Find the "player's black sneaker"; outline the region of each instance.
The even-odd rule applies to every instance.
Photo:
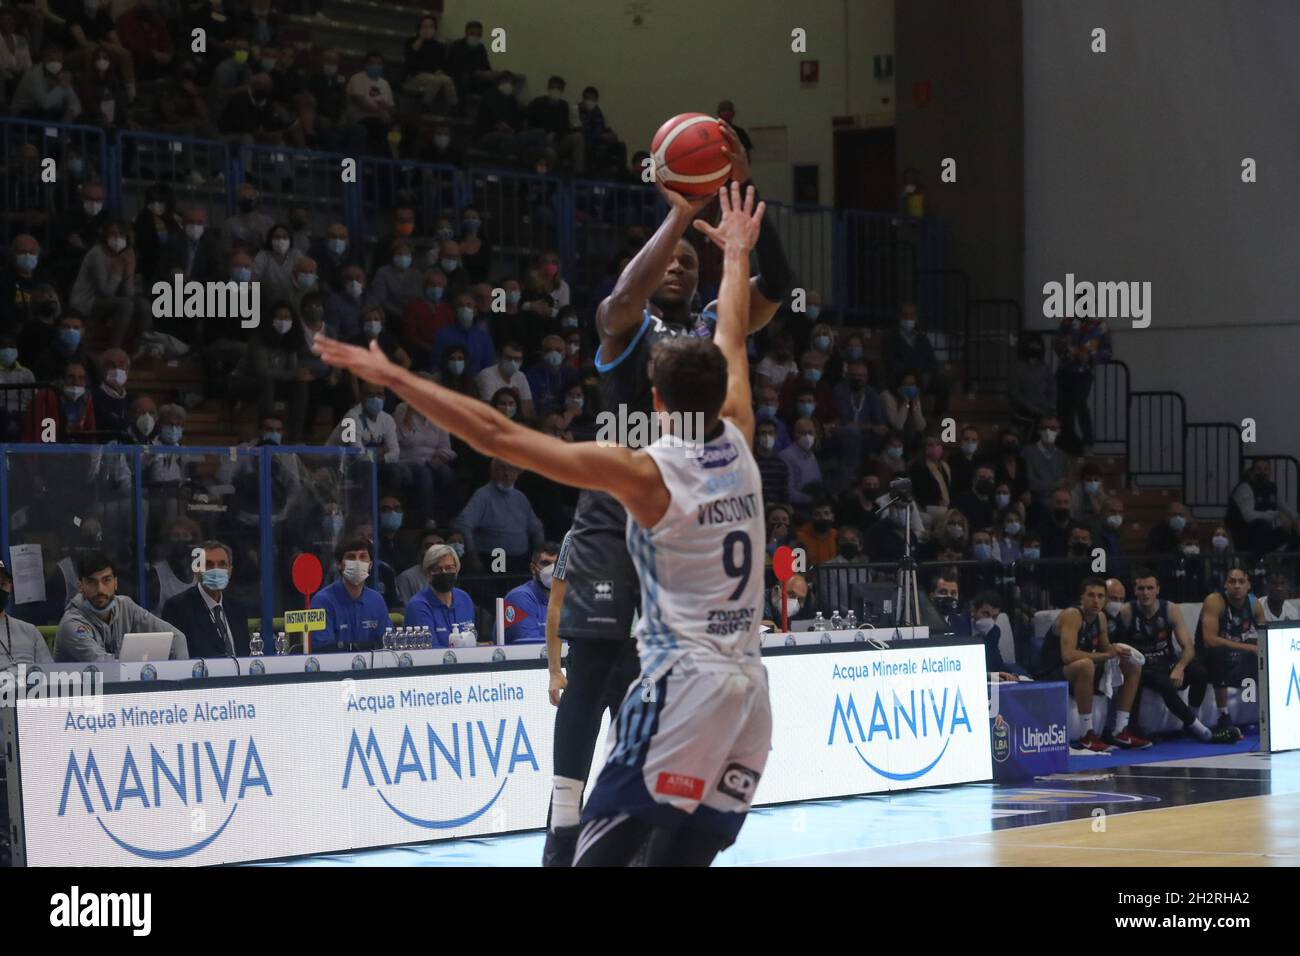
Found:
[[[1236,729],[1229,714],[1221,714],[1219,719],[1215,727],[1216,730]]]
[[[567,868],[572,866],[581,827],[581,824],[567,827],[558,827],[548,830],[543,852],[542,866]]]
[[[1243,735],[1240,729],[1230,724],[1228,727],[1216,727],[1206,742],[1217,744],[1234,744],[1243,739]]]

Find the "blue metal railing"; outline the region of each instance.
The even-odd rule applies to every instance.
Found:
[[[339,485],[346,497],[341,506],[354,501],[352,525],[362,524],[356,508],[378,529],[378,464],[373,455],[358,448],[318,446],[255,447],[28,444],[0,444],[0,552],[8,557],[16,535],[24,545],[65,546],[86,520],[100,521],[106,551],[119,562],[119,576],[142,605],[148,602],[148,572],[158,533],[180,516],[197,522],[205,537],[251,544],[254,536],[240,520],[240,511],[252,517],[254,508],[218,480],[222,461],[237,463],[226,477],[235,482],[241,468],[256,468],[256,527],[258,612],[266,632],[282,606],[281,574],[285,573],[284,550],[300,545],[307,551],[312,543],[277,539],[288,523],[274,498],[274,481],[278,464],[295,455],[294,468],[306,478],[306,458],[336,461],[344,476]],[[181,485],[167,490],[149,482],[148,469],[155,459],[175,455],[211,470],[196,481],[192,472],[187,479],[205,498],[190,497],[183,508]],[[89,459],[76,467],[77,483],[39,465],[46,459],[72,456]],[[302,498],[291,504],[310,506],[318,489],[301,487]],[[110,470],[121,473],[116,489],[110,487],[105,477]],[[372,568],[378,574],[379,537],[376,533]],[[46,554],[44,572],[50,572],[57,558]],[[103,467],[107,459],[117,459],[112,468]],[[345,466],[349,463],[362,466],[359,472]]]

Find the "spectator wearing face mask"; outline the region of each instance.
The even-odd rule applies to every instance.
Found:
[[[905,453],[904,441],[901,435],[892,432],[886,439],[880,452],[867,460],[866,471],[878,474],[883,488],[887,489],[891,482],[902,477],[906,477],[909,467]]]
[[[566,82],[561,76],[552,76],[548,79],[546,95],[534,98],[528,105],[525,116],[525,123],[531,129],[545,131],[548,154],[572,170],[574,175],[580,177],[585,174],[586,146],[581,125],[576,125],[568,103],[565,99]]]
[[[881,397],[881,404],[887,423],[892,431],[902,436],[905,447],[914,444],[925,431],[926,421],[922,408],[921,393],[918,377],[914,372],[907,372],[901,376],[897,386],[885,392]]]
[[[360,259],[353,251],[348,229],[343,223],[335,222],[327,226],[325,236],[312,244],[307,253],[318,264],[318,272],[330,290],[342,293],[344,282],[342,275],[343,271],[350,266],[360,267]]]
[[[1023,433],[1029,433],[1037,422],[1057,413],[1057,391],[1056,378],[1045,362],[1045,348],[1040,334],[1026,331],[1021,338],[1019,355],[1011,385],[1011,396],[1014,418]]]
[[[395,586],[398,597],[404,607],[408,605],[413,597],[417,594],[429,583],[423,565],[424,558],[432,547],[445,544],[445,538],[433,522],[428,522],[420,539],[414,562],[398,574]]]
[[[565,404],[562,414],[566,430],[571,431],[574,436],[575,441],[594,440],[596,433],[596,423],[595,410],[587,399],[584,387],[580,384],[575,384],[568,389],[565,395]]]
[[[1079,481],[1071,491],[1071,519],[1077,522],[1092,525],[1099,519],[1107,496],[1102,487],[1102,475],[1100,469],[1090,461],[1081,467]]]
[[[1230,534],[1224,525],[1214,527],[1210,539],[1205,560],[1209,590],[1222,589],[1226,584],[1228,575],[1236,563],[1235,550]]]
[[[475,207],[466,207],[461,214],[459,245],[462,265],[470,281],[476,283],[488,281],[491,271],[493,246],[483,231],[483,218]],[[517,308],[519,299],[514,301]],[[514,288],[518,289],[517,281]]]
[[[1054,491],[1037,529],[1042,542],[1043,556],[1047,558],[1060,558],[1067,554],[1072,524],[1069,516],[1070,492],[1062,487]]]
[[[185,631],[190,658],[246,657],[250,654],[248,626],[249,610],[228,594],[233,566],[233,551],[227,544],[214,540],[195,545],[203,549],[202,570],[192,571],[193,585],[170,597],[162,606],[160,616]],[[264,654],[275,654],[274,641],[263,648]]]
[[[82,67],[73,84],[78,98],[83,105],[83,123],[100,127],[106,131],[127,128],[130,124],[129,106],[135,99],[135,84],[121,68],[121,62],[131,65],[130,56],[115,64],[109,46],[91,45],[81,62]]]
[[[1070,471],[1070,458],[1056,444],[1059,431],[1059,421],[1053,416],[1048,416],[1040,422],[1039,440],[1023,451],[1027,485],[1032,497],[1033,504],[1040,509],[1046,506],[1054,491],[1068,479]]]
[[[797,541],[792,532],[792,509],[787,505],[779,503],[768,504],[765,519],[767,564],[770,568],[772,556],[777,549],[784,546],[792,547],[797,546]]]
[[[954,495],[953,505],[966,516],[972,527],[979,528],[995,527],[997,515],[1008,506],[999,507],[995,499],[996,486],[993,467],[986,463],[978,466],[970,476],[966,488]],[[954,487],[956,487],[956,480],[954,475]]]
[[[349,264],[340,271],[340,290],[327,293],[325,304],[325,323],[327,327],[335,330],[338,337],[344,340],[353,340],[361,333],[362,313],[366,300],[367,284],[365,273],[356,264]]]
[[[973,425],[967,425],[962,428],[958,446],[948,458],[954,487],[962,489],[968,488],[971,484],[975,470],[981,465],[989,462],[989,458],[982,453],[979,429]]]
[[[94,432],[97,428],[94,404],[87,390],[88,380],[85,364],[78,360],[66,363],[56,388],[38,390],[29,406],[25,421],[23,441],[32,443],[44,441],[47,434],[45,423],[51,420],[54,424],[54,440],[61,443],[71,440],[79,433]]]
[[[430,249],[426,257],[427,267],[439,266],[447,278],[446,298],[453,300],[457,297],[470,292],[470,278],[463,266],[461,245],[452,237],[451,226],[446,219],[439,221],[435,233],[439,241],[436,249]]]
[[[868,471],[849,489],[836,500],[835,513],[841,521],[864,532],[870,530],[881,517],[876,502],[883,495],[881,479],[874,471]],[[863,540],[860,533],[859,544]]]
[[[986,670],[990,675],[996,675],[1002,680],[1013,680],[1019,676],[1030,677],[1028,671],[1023,667],[1015,663],[1009,663],[1004,660],[999,647],[1002,636],[997,620],[1002,610],[1002,601],[997,592],[991,589],[986,589],[977,594],[972,604],[973,612],[970,624],[970,632],[979,637],[984,643]]]
[[[780,391],[789,377],[796,375],[800,367],[793,361],[792,352],[787,344],[779,343],[770,349],[755,368],[755,376],[756,388],[761,388],[766,384]]]
[[[1168,507],[1165,520],[1153,526],[1148,535],[1145,554],[1154,555],[1169,555],[1177,553],[1179,549],[1179,543],[1184,533],[1193,523],[1185,506],[1180,502],[1171,502]]]
[[[489,333],[475,324],[476,314],[473,297],[467,293],[461,293],[454,298],[455,324],[443,328],[435,339],[433,351],[434,355],[444,355],[448,349],[457,348],[464,350],[467,374],[476,377],[485,369],[496,364],[495,350]]]
[[[951,486],[952,477],[950,468],[944,459],[945,453],[944,442],[937,436],[930,436],[925,439],[923,459],[914,463],[908,472],[913,484],[913,494],[918,505],[923,509],[948,509],[952,502]]]
[[[99,360],[101,372],[101,383],[91,392],[98,429],[121,435],[127,432],[129,409],[135,397],[128,394],[126,388],[130,366],[130,359],[122,349],[109,349],[102,353]]]
[[[412,267],[413,259],[411,242],[406,239],[397,239],[391,244],[392,253],[390,261],[376,269],[367,301],[380,306],[388,319],[393,322],[401,318],[407,301],[423,297],[423,277],[420,271]]]
[[[1109,558],[1118,558],[1124,555],[1122,536],[1124,521],[1124,501],[1115,495],[1105,498],[1100,517],[1092,523],[1093,540],[1106,551]]]
[[[208,228],[206,209],[197,206],[184,209],[181,214],[181,231],[171,238],[162,251],[154,281],[173,281],[175,275],[180,274],[184,281],[202,282],[224,280],[225,262],[216,230]],[[191,335],[192,342],[202,342],[202,336]]]
[[[223,220],[223,233],[228,249],[240,248],[252,255],[262,248],[272,228],[276,225],[273,219],[259,208],[260,195],[257,189],[250,183],[243,183],[238,187],[237,198],[238,213]]]
[[[476,148],[487,152],[531,165],[544,155],[548,133],[541,129],[527,129],[525,111],[518,101],[516,77],[507,70],[497,75],[495,84],[484,92],[477,112],[474,132]]]
[[[405,42],[405,73],[407,78],[403,89],[421,96],[423,109],[427,112],[432,110],[441,97],[447,107],[454,111],[459,101],[455,83],[447,70],[447,52],[445,47],[437,38],[437,21],[433,16],[425,15],[420,18],[415,35]]]
[[[7,390],[0,393],[0,407],[3,417],[2,422],[3,430],[0,434],[0,441],[9,442],[18,441],[21,435],[23,417],[35,394],[30,390]],[[0,334],[0,385],[20,385],[34,382],[35,378],[32,371],[20,363],[20,355],[15,338],[11,335]]]
[[[582,99],[578,106],[578,113],[587,149],[588,163],[592,175],[606,179],[614,179],[627,165],[627,149],[608,125],[599,103],[599,90],[592,85],[583,89]],[[598,302],[604,296],[596,296]]]
[[[779,418],[780,410],[778,392],[771,384],[760,383],[754,388],[755,412],[755,419],[757,423],[771,422],[774,428],[776,437],[773,452],[779,453],[789,446],[791,440],[790,433],[784,421]]]
[[[820,565],[832,559],[838,552],[838,533],[835,527],[835,516],[833,503],[828,500],[820,500],[815,503],[812,509],[812,520],[798,529],[797,536],[800,546],[804,547],[809,565]]]
[[[918,328],[918,313],[915,304],[908,303],[901,306],[898,326],[887,333],[882,348],[882,360],[887,370],[907,370],[913,374],[920,393],[929,394],[934,400],[934,415],[941,418],[946,411],[949,389],[949,384],[945,371],[940,365],[928,336]]]
[[[404,625],[429,628],[435,646],[447,648],[453,627],[463,630],[476,624],[476,614],[473,602],[467,592],[454,586],[462,570],[461,555],[452,544],[437,544],[426,550],[421,562],[427,585],[407,602],[404,613]]]
[[[526,376],[536,413],[540,415],[562,410],[568,389],[578,382],[577,373],[564,365],[565,343],[559,335],[551,334],[542,339],[541,359],[529,369]]]
[[[384,410],[384,388],[372,383],[361,383],[362,402],[350,408],[328,438],[325,444],[333,446],[346,446],[378,450],[382,462],[396,464],[400,457],[396,423],[391,415]]]
[[[1296,533],[1300,531],[1300,519],[1278,494],[1276,484],[1273,480],[1271,462],[1266,459],[1256,459],[1250,463],[1230,495],[1227,513],[1227,526],[1241,550],[1256,553],[1264,553],[1293,545]]]
[[[450,346],[443,352],[438,364],[439,370],[434,374],[438,383],[446,387],[467,395],[478,397],[478,389],[473,376],[468,371],[465,349],[459,346]]]
[[[263,320],[254,334],[242,359],[231,377],[231,388],[238,394],[257,398],[259,418],[274,415],[277,402],[288,405],[288,429],[292,441],[298,441],[305,431],[309,387],[315,376],[310,368],[300,361],[306,344],[302,328],[289,302],[277,302],[270,308],[271,322]]]
[[[811,485],[821,485],[823,478],[821,468],[816,456],[817,446],[817,426],[813,419],[805,417],[794,422],[794,442],[779,454],[789,470],[789,487],[786,499],[796,505],[810,505],[814,498],[806,489]]]
[[[521,471],[501,459],[493,459],[491,466],[491,481],[474,492],[464,510],[457,517],[453,525],[464,534],[467,553],[476,556],[482,567],[493,567],[491,554],[499,548],[507,557],[507,571],[513,573],[527,567],[530,553],[542,544],[543,526],[526,497],[514,487]]]
[[[85,348],[84,323],[80,314],[73,309],[60,315],[54,326],[45,354],[38,354],[37,363],[33,370],[38,381],[52,381],[62,374],[67,364],[77,362],[87,370],[90,385],[95,384],[97,367],[93,365]],[[30,346],[24,348],[20,343],[20,349],[31,354]]]
[[[473,20],[466,23],[464,36],[452,42],[447,49],[446,67],[463,99],[467,94],[482,92],[496,76],[490,65],[486,47],[483,42],[483,24],[479,21]]]
[[[410,298],[405,302],[398,325],[401,340],[415,367],[428,369],[432,366],[434,344],[438,333],[454,321],[451,301],[446,297],[447,279],[441,269],[431,268],[424,271],[421,294]]]
[[[294,277],[294,267],[305,256],[292,246],[291,233],[286,225],[276,224],[267,231],[264,246],[254,257],[254,268],[260,282],[262,301],[287,301],[291,299],[296,288]]]
[[[128,246],[128,230],[124,223],[114,220],[105,224],[100,241],[86,254],[72,289],[69,302],[80,313],[90,319],[105,319],[111,327],[110,342],[111,347],[121,347],[132,334],[138,319],[146,329],[151,321],[144,298],[137,299],[136,264],[135,254]]]
[[[842,567],[865,563],[868,559],[862,548],[862,532],[857,527],[845,524],[839,527],[837,533],[837,554],[816,567],[816,589],[819,610],[828,617],[837,611],[845,611],[852,607],[852,595],[855,588],[868,582],[868,570],[864,567]]]
[[[814,615],[813,603],[809,598],[809,589],[805,576],[801,574],[795,574],[786,583],[786,614],[789,622],[812,619]],[[783,625],[782,610],[782,589],[780,583],[766,590],[763,614],[763,624],[779,631]]]
[[[49,281],[45,270],[41,266],[41,246],[34,236],[19,233],[10,244],[14,260],[0,271],[0,331],[15,333],[34,317],[31,308],[35,289]]]
[[[923,560],[942,560],[939,556],[942,551],[950,550],[960,556],[958,560],[967,557],[971,539],[969,522],[961,512],[953,509],[937,514],[932,527],[929,541],[925,543],[922,550]]]
[[[527,377],[520,370],[522,362],[523,352],[518,343],[510,342],[503,348],[499,362],[484,369],[475,377],[482,400],[491,401],[499,390],[505,388],[513,389],[518,396],[522,407],[517,410],[521,419],[531,421],[534,417],[534,408],[531,388]]]
[[[531,578],[528,582],[509,591],[505,598],[505,644],[545,644],[545,635],[547,611],[556,559],[559,551],[559,545],[548,541],[541,545],[534,554],[530,567]]]
[[[24,73],[15,90],[10,108],[14,115],[33,119],[69,122],[75,122],[82,113],[83,108],[74,88],[74,78],[71,71],[64,72],[64,52],[61,46],[51,43],[44,49],[41,61]]]
[[[832,391],[837,414],[836,442],[841,454],[850,461],[857,462],[864,456],[878,451],[890,429],[878,393],[868,385],[867,367],[865,361],[849,359],[844,363],[845,377]]]
[[[302,305],[308,295],[319,297],[319,276],[316,263],[303,253],[293,265],[291,272],[291,279],[292,287],[289,301],[301,315]]]
[[[832,387],[823,380],[827,356],[823,353],[813,350],[804,353],[800,361],[800,376],[787,377],[781,389],[779,402],[782,414],[788,421],[798,417],[815,417],[824,422],[834,421],[835,406]],[[799,396],[808,390],[812,391],[815,401],[815,407],[812,411],[797,409]]]
[[[1093,382],[1095,365],[1110,362],[1112,351],[1109,325],[1102,319],[1066,317],[1061,320],[1054,342],[1058,363],[1056,374],[1058,399],[1058,414],[1063,425],[1063,446],[1073,453],[1082,453],[1093,443],[1093,430],[1088,401]]]
[[[393,626],[383,597],[375,590],[366,586],[372,563],[371,547],[368,541],[358,538],[341,543],[335,553],[338,580],[316,592],[311,601],[311,608],[326,611],[326,627],[310,635],[312,653],[326,653],[380,648],[384,633]]]
[[[991,541],[992,558],[1005,566],[1010,566],[1021,560],[1023,553],[1022,545],[1024,530],[1022,515],[1014,509],[1004,509],[991,525],[996,530]]]
[[[1001,485],[1006,484],[1012,501],[1024,505],[1032,504],[1032,497],[1029,490],[1028,476],[1023,457],[1020,436],[1013,431],[1007,429],[999,437],[997,446],[998,450],[994,458],[995,470],[995,479]]]
[[[775,451],[776,437],[775,420],[763,420],[756,425],[755,433],[754,456],[760,472],[764,500],[771,501],[781,500],[789,491],[789,469],[785,462]]]
[[[1174,552],[1173,589],[1177,600],[1187,602],[1194,601],[1206,593],[1207,570],[1208,560],[1203,556],[1199,537],[1194,527],[1189,526],[1179,535]]]
[[[156,275],[165,248],[181,234],[181,222],[176,210],[174,196],[170,188],[164,183],[155,183],[146,190],[144,207],[140,211],[133,224],[133,246],[136,252],[138,269],[141,275],[148,277]]]

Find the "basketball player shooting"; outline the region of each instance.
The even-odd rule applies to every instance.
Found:
[[[512,422],[489,405],[420,378],[393,363],[373,343],[368,350],[322,337],[314,345],[324,362],[393,391],[431,421],[456,434],[484,455],[503,458],[555,481],[612,495],[627,511],[626,537],[640,580],[643,613],[637,632],[642,678],[628,689],[615,724],[616,739],[584,812],[574,865],[626,865],[636,857],[651,865],[706,865],[739,834],[767,759],[772,729],[766,672],[761,663],[758,632],[763,588],[761,553],[764,537],[760,476],[751,451],[753,426],[746,339],[750,311],[749,254],[757,241],[765,206],[735,182],[719,191],[720,224],[695,226],[724,251],[724,268],[713,338],[682,336],[662,340],[653,353],[653,407],[670,424],[695,414],[703,417],[703,446],[690,449],[671,431],[641,450],[590,442],[570,444]]]

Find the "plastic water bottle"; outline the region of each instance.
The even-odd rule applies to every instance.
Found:
[[[844,626],[839,612],[837,609],[833,614],[830,623],[830,630],[840,630]]]
[[[433,649],[433,644],[432,633],[429,626],[423,626],[421,629],[421,646],[425,649]]]
[[[264,653],[264,645],[262,640],[260,631],[254,631],[250,640],[250,657],[261,657]]]
[[[813,621],[812,630],[820,631],[825,629],[827,623],[822,613],[818,610]]]
[[[855,612],[851,608],[848,612],[844,625],[844,629],[849,630],[854,630],[858,627]]]

